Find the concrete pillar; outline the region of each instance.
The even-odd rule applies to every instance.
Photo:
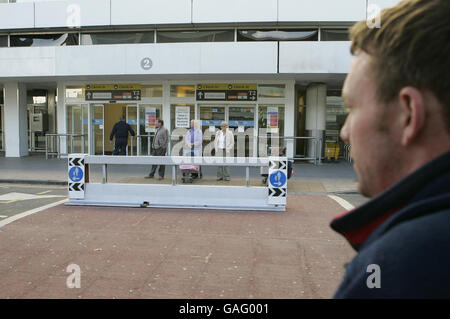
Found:
[[[318,137],[322,138],[325,130],[326,120],[326,104],[327,88],[326,84],[312,84],[307,88],[306,97],[306,114],[305,129],[308,135],[312,137]],[[309,142],[308,147],[308,157],[313,157],[315,153],[314,150],[314,143]],[[320,150],[320,156],[322,156],[322,150]]]
[[[296,117],[295,114],[296,106],[295,95],[296,97],[295,90],[295,81],[287,82],[286,89],[286,94],[287,102],[285,106],[285,121],[284,136],[292,137],[296,136],[295,131],[295,121]],[[286,151],[287,157],[294,157],[294,150],[295,140],[291,139],[285,140],[287,150]]]
[[[57,134],[67,134],[67,117],[65,105],[65,84],[61,82],[57,82],[57,93],[56,116],[57,119],[56,124],[56,128]],[[60,148],[60,153],[67,153],[67,138],[60,138],[61,142],[59,146]]]
[[[5,83],[4,87],[5,91],[4,105],[5,109],[4,112],[5,122],[4,120],[5,128],[5,157],[20,157],[29,155],[28,150],[27,116],[27,97],[26,84],[16,83]]]

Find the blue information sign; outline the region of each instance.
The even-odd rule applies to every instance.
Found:
[[[76,182],[80,182],[83,178],[83,171],[80,167],[76,166],[74,167],[72,167],[69,171],[69,177],[71,181]]]
[[[276,187],[283,187],[286,183],[287,179],[285,173],[279,170],[274,172],[270,175],[270,184]]]

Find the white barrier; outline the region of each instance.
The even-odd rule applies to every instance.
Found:
[[[118,206],[137,207],[195,208],[200,209],[253,210],[285,211],[287,194],[287,158],[281,157],[258,158],[254,157],[208,157],[154,156],[94,156],[83,154],[69,154],[68,159],[68,175],[69,201],[66,205]],[[246,186],[189,185],[176,185],[176,165],[185,164],[208,166],[246,166]],[[172,185],[108,183],[107,165],[161,165],[172,166]],[[262,166],[269,166],[268,187],[249,186],[249,168]],[[89,165],[103,165],[103,183],[89,183]]]

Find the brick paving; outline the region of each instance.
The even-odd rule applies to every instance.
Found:
[[[344,271],[343,265],[353,257],[354,253],[347,243],[328,227],[331,218],[343,212],[343,208],[325,195],[301,195],[289,194],[287,212],[250,212],[166,209],[102,208],[86,207],[58,206],[14,222],[0,229],[0,298],[330,298],[340,282]],[[66,267],[73,262],[81,267],[81,289],[70,289],[66,287],[67,272]]]

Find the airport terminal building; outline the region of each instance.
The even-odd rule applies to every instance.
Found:
[[[162,118],[170,133],[179,128],[188,128],[191,119],[199,120],[203,132],[215,133],[222,121],[227,121],[237,137],[242,134],[247,136],[247,145],[276,134],[287,148],[287,157],[308,158],[314,151],[309,138],[320,138],[323,153],[327,141],[341,145],[339,131],[345,121],[346,113],[341,97],[341,89],[352,60],[347,28],[357,21],[363,20],[376,8],[383,8],[396,4],[398,0],[177,0],[62,0],[54,1],[0,0],[0,155],[8,157],[20,157],[50,149],[60,153],[112,154],[113,146],[108,140],[113,126],[122,115],[138,135],[129,142],[128,154],[150,155],[150,138],[155,129],[155,119]],[[257,156],[259,147],[246,145],[246,156]]]

